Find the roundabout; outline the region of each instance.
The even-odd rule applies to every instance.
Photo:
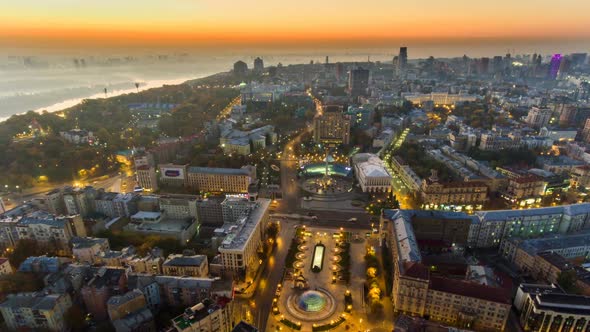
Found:
[[[323,163],[314,163],[302,166],[299,168],[298,177],[301,179],[299,183],[303,190],[310,194],[324,196],[332,196],[350,192],[353,187],[353,174],[351,166],[340,164],[334,164],[334,158],[327,152]]]

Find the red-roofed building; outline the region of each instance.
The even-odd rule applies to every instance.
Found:
[[[395,311],[404,314],[425,317],[429,319],[462,328],[489,331],[503,331],[510,311],[511,301],[509,293],[506,289],[484,285],[478,283],[430,275],[429,267],[417,262],[406,262],[401,266],[401,271],[395,279],[392,295]]]
[[[510,312],[511,304],[509,293],[505,288],[487,286],[479,283],[455,279],[440,275],[436,265],[427,266],[428,258],[423,258],[419,250],[412,226],[403,216],[398,213],[388,217],[392,219],[386,224],[382,220],[381,227],[385,227],[387,231],[386,236],[391,235],[388,244],[393,256],[393,284],[391,296],[395,313],[420,317],[465,329],[481,331],[503,331]],[[461,270],[458,263],[447,262],[445,273],[451,275],[450,271]]]
[[[430,279],[430,283],[429,288],[434,291],[444,292],[464,297],[468,297],[485,301],[495,302],[501,304],[511,304],[509,293],[506,290],[477,283],[461,280],[432,276]]]

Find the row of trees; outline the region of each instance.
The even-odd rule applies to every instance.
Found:
[[[432,168],[438,171],[438,178],[443,182],[453,180],[454,176],[450,169],[442,163],[428,156],[424,147],[416,143],[404,142],[397,151],[396,154],[401,156],[411,167],[418,176],[424,179],[430,177]]]
[[[383,311],[383,304],[381,303],[381,299],[383,295],[382,291],[379,286],[379,283],[378,279],[381,272],[379,261],[375,255],[375,251],[372,247],[368,246],[366,252],[365,256],[366,270],[366,281],[364,286],[366,299],[371,309],[371,313],[378,316],[382,315]]]
[[[125,231],[117,231],[105,230],[98,233],[96,236],[102,238],[107,238],[109,241],[110,247],[115,250],[119,250],[130,245],[133,245],[139,255],[146,255],[151,249],[156,247],[161,249],[164,251],[164,255],[181,252],[187,248],[180,244],[177,239],[169,237],[162,237],[154,235],[142,236],[137,236],[137,234]]]
[[[477,160],[489,162],[492,168],[507,166],[515,166],[521,168],[530,168],[535,166],[540,151],[523,148],[519,149],[494,151],[485,151],[478,149],[472,149],[468,152],[469,156]]]
[[[494,124],[503,126],[508,124],[508,120],[505,115],[494,112],[486,102],[468,102],[457,106],[452,112],[453,115],[464,117],[464,122],[465,124],[475,128],[491,129]]]

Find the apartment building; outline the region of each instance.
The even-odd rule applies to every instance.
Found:
[[[484,183],[475,181],[463,182],[453,182],[443,183],[439,182],[437,174],[433,169],[431,177],[422,181],[421,189],[420,193],[423,205],[428,207],[437,208],[448,205],[472,206],[472,209],[480,209],[483,204],[488,200],[488,188]]]
[[[192,218],[198,218],[197,209],[197,203],[198,197],[191,195],[162,195],[157,198],[159,198],[159,204],[160,210],[165,214],[167,218],[175,219]]]
[[[193,256],[178,254],[172,254],[167,257],[162,266],[162,271],[164,275],[176,276],[207,277],[209,273],[207,255],[191,255]]]
[[[179,332],[228,332],[232,331],[232,306],[231,299],[222,297],[215,300],[207,299],[191,307],[186,309],[184,313],[172,319],[173,327]]]
[[[74,237],[71,242],[72,246],[72,252],[74,257],[77,262],[85,263],[94,264],[100,261],[99,253],[107,251],[111,248],[110,247],[108,239],[104,238],[84,237]]]
[[[569,260],[576,259],[584,259],[590,255],[590,233],[584,230],[583,232],[571,234],[554,234],[539,238],[534,239],[520,238],[511,238],[502,242],[499,251],[508,261],[512,262],[523,271],[528,271],[532,270],[534,263],[534,257],[538,254],[544,252],[552,252],[560,255]]]
[[[0,276],[5,275],[12,274],[14,271],[8,259],[9,258],[0,257]]]
[[[257,251],[265,237],[264,232],[266,226],[269,220],[269,213],[270,199],[260,199],[252,203],[250,209],[244,213],[236,223],[228,223],[224,224],[224,238],[218,249],[221,256],[221,263],[225,271],[230,271],[236,273],[243,273],[250,278],[259,266]]]
[[[144,294],[138,289],[133,290],[121,295],[112,296],[107,302],[107,309],[110,321],[111,321],[117,332],[136,331],[155,332],[156,328],[154,322],[152,313],[147,306],[146,300]]]
[[[108,319],[107,302],[112,296],[125,294],[127,284],[127,278],[125,269],[119,268],[99,267],[101,268],[93,268],[91,278],[81,287],[81,296],[87,311],[97,320],[104,320]]]
[[[521,284],[518,289],[516,298],[514,303],[516,309],[519,314],[519,322],[522,328],[526,331],[555,331],[559,332],[572,331],[585,331],[590,329],[590,297],[580,295],[566,294],[558,288],[547,285]]]
[[[547,184],[542,178],[534,175],[525,175],[510,179],[509,180],[506,191],[502,194],[504,198],[513,204],[520,206],[524,206],[536,203],[540,203],[541,198],[545,191]]]
[[[423,258],[418,245],[419,238],[414,234],[412,223],[408,213],[398,210],[385,210],[381,216],[380,225],[380,233],[393,257],[393,273],[392,300],[395,312],[412,316],[429,317],[429,319],[467,329],[493,331],[503,331],[510,312],[511,303],[509,293],[503,289],[488,286],[477,283],[432,275],[428,266],[422,263]],[[425,241],[429,238],[420,238]]]
[[[79,215],[67,217],[56,217],[41,211],[38,211],[20,219],[16,226],[17,239],[31,239],[43,244],[47,244],[56,245],[59,251],[64,254],[70,252],[70,241],[75,236],[86,236],[86,231],[82,219]]]
[[[189,187],[196,191],[211,193],[248,193],[248,187],[255,177],[256,168],[246,167],[246,166],[239,169],[223,168],[197,167],[189,167],[187,179]]]
[[[0,311],[8,328],[15,331],[20,330],[40,330],[56,332],[69,331],[69,327],[65,321],[65,315],[67,311],[72,305],[72,300],[68,294],[21,293],[16,294],[9,294],[4,301],[0,305]]]
[[[142,188],[147,191],[157,191],[159,187],[158,186],[158,181],[155,167],[150,165],[144,165],[136,167],[136,178],[138,186]]]
[[[351,116],[344,113],[342,106],[332,105],[328,105],[326,106],[322,106],[322,111],[313,119],[313,128],[314,142],[324,144],[331,145],[348,144],[350,140],[350,132]]]

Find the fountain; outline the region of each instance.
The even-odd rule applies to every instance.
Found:
[[[311,290],[306,291],[299,297],[298,306],[299,309],[305,312],[318,312],[322,310],[326,307],[327,303],[327,297],[322,293],[317,291]]]

